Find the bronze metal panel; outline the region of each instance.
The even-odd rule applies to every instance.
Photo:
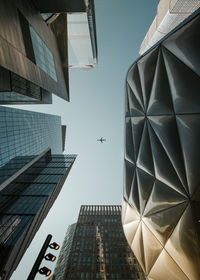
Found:
[[[142,224],[140,223],[135,234],[133,241],[131,245],[131,249],[132,249],[136,257],[144,272],[146,273],[145,260],[144,250],[143,239]]]
[[[186,280],[191,279],[186,276],[176,263],[168,254],[165,250],[162,250],[161,254],[160,255],[149,274],[150,279],[157,280],[164,280],[168,279],[172,280]]]
[[[198,246],[197,248],[198,241],[198,237],[194,226],[191,208],[189,204],[188,206],[183,214],[180,219],[167,243],[165,247],[166,250],[172,258],[176,260],[177,263],[183,271],[190,279],[195,280],[200,278],[199,268],[200,266],[200,254]]]
[[[145,250],[144,251],[145,255],[146,273],[147,274],[149,274],[150,271],[155,262],[159,256],[163,248],[161,244],[152,233],[145,224],[146,223],[142,223],[143,238],[143,242]]]

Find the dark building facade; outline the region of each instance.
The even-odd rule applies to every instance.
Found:
[[[121,206],[117,205],[87,205],[81,207],[77,224],[75,229],[72,233],[72,241],[69,240],[70,248],[67,248],[65,241],[61,250],[61,258],[58,259],[58,265],[54,273],[53,279],[57,280],[72,279],[129,279],[145,279],[138,264],[125,239],[121,223]],[[66,254],[67,263],[61,267],[64,257]],[[66,249],[65,254],[62,252]],[[67,235],[69,238],[69,230]]]
[[[58,259],[56,263],[56,267],[54,271],[54,275],[51,276],[50,279],[63,280],[64,278],[66,267],[70,253],[71,248],[75,231],[76,227],[76,223],[71,225],[67,228],[67,230],[62,246]]]
[[[83,0],[58,1],[16,0],[1,0],[0,5],[0,104],[45,104],[52,103],[52,93],[69,102],[68,44],[68,18],[67,14],[71,15],[76,13],[85,14],[86,22],[83,23],[88,25],[88,34],[79,34],[82,39],[78,41],[78,44],[83,43],[82,49],[78,48],[75,40],[73,50],[70,55],[77,57],[74,67],[86,67],[93,68],[97,63],[97,50],[96,27],[94,5],[94,0],[85,1]],[[86,65],[78,64],[85,42],[89,45],[85,48],[86,54],[90,53],[89,60],[86,58]],[[75,32],[77,32],[77,25],[75,25]],[[89,37],[84,41],[84,36]]]
[[[12,273],[16,268],[26,250],[57,197],[62,187],[75,159],[75,155],[52,155],[50,149],[49,149],[33,159],[19,171],[18,169],[18,174],[9,178],[9,183],[0,186],[1,190],[0,195],[0,269],[1,279],[9,279]],[[20,157],[20,161],[23,162],[23,157]]]
[[[200,139],[200,58],[199,54],[200,44],[199,30],[200,26],[200,10],[198,10],[157,44],[137,60],[129,69],[126,82],[126,138],[124,195],[122,218],[124,231],[129,244],[147,277],[152,280],[164,280],[168,279],[185,280],[195,280],[200,278],[200,223],[200,177],[199,173],[200,159],[200,151],[199,147]]]
[[[62,37],[57,36],[57,31],[55,25],[53,32],[50,26],[46,24],[33,2],[29,0],[25,1],[21,0],[2,0],[0,3],[0,87],[0,104],[25,103],[51,103],[51,94],[53,93],[65,100],[69,100],[68,72],[67,61],[67,51],[65,54],[64,64],[61,58],[62,50],[57,47],[61,45]],[[67,41],[67,27],[63,30]],[[63,20],[63,26],[66,27],[66,22]]]
[[[57,116],[0,106],[0,275],[1,279],[9,279],[12,273],[16,268],[26,250],[54,202],[60,191],[75,159],[77,155],[62,155],[63,146],[66,138],[62,135],[61,117]]]

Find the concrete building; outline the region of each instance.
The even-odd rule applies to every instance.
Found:
[[[43,17],[51,26],[55,24],[54,20],[60,17],[67,17],[67,40],[66,44],[68,49],[68,62],[69,68],[85,68],[90,69],[94,68],[97,64],[98,58],[97,41],[96,28],[95,11],[94,0],[71,0],[65,1],[61,0],[57,1],[50,1],[42,0],[44,1],[33,0],[33,1]],[[59,40],[60,42],[64,40],[62,36],[62,40]],[[57,27],[56,30],[60,29],[60,24],[58,29]],[[63,56],[62,60],[65,58]]]
[[[25,103],[51,103],[51,94],[53,93],[65,100],[69,100],[68,75],[68,67],[64,66],[60,54],[61,50],[58,48],[61,37],[67,37],[67,27],[59,32],[66,32],[58,37],[56,32],[53,32],[43,19],[40,13],[35,7],[32,1],[12,0],[2,0],[0,3],[0,50],[1,54],[0,59],[0,104]],[[67,60],[67,50],[65,54]]]
[[[72,279],[124,279],[141,279],[141,280],[145,279],[140,267],[137,262],[127,243],[123,233],[121,222],[121,206],[117,205],[86,205],[81,207],[77,223],[73,229],[73,232],[70,227],[70,235],[68,230],[66,237],[69,240],[68,247],[66,242],[64,241],[63,245],[54,274],[51,279],[57,280]]]
[[[194,280],[199,279],[200,271],[200,245],[199,241],[200,231],[200,175],[199,171],[200,159],[200,96],[199,92],[200,84],[200,58],[199,54],[200,44],[200,10],[198,10],[161,41],[131,65],[127,75],[126,84],[126,115],[125,119],[126,131],[125,166],[124,197],[122,215],[123,229],[129,244],[148,279],[155,280],[165,280],[169,279],[184,280]]]
[[[141,45],[139,53],[142,55],[145,52],[161,39],[173,29],[177,26],[189,16],[196,10],[200,7],[200,0],[160,0],[160,1],[157,8],[157,14],[148,31]]]
[[[25,1],[21,0],[1,0],[0,5],[0,104],[45,104],[52,103],[52,93],[69,102],[69,79],[68,70],[69,66],[68,57],[68,44],[69,46],[70,67],[84,67],[91,68],[95,66],[97,62],[97,52],[96,29],[94,6],[94,0],[86,1],[81,0],[73,1],[45,1],[29,0]],[[77,16],[82,18],[81,23],[77,24]]]

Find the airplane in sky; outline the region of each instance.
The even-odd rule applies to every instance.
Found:
[[[106,141],[106,139],[102,137],[99,139],[96,140],[99,141],[102,143],[105,141]]]

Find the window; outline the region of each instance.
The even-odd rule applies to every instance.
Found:
[[[35,61],[38,66],[53,79],[56,81],[57,81],[56,71],[55,67],[54,58],[52,53],[40,37],[37,33],[33,28],[32,26],[29,26],[30,30],[30,32],[33,48],[34,53],[35,57]]]

